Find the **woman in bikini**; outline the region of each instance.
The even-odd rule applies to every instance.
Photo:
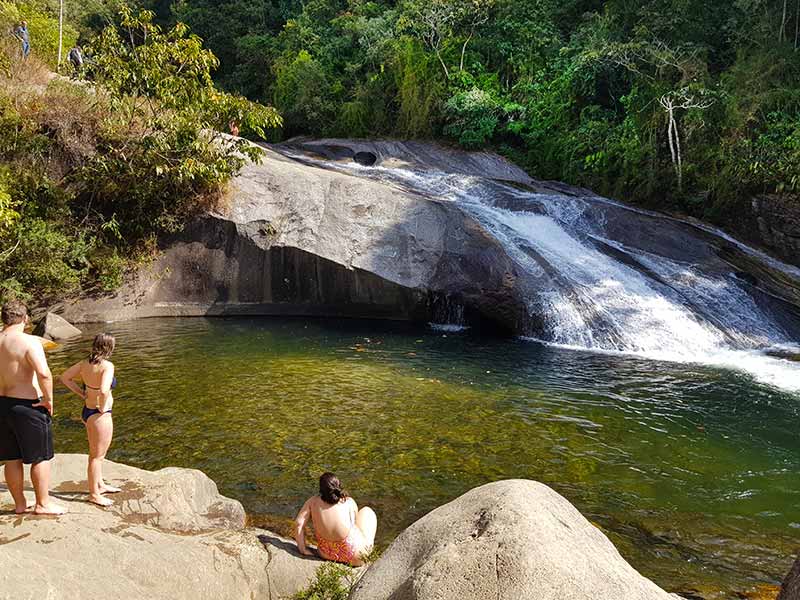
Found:
[[[363,565],[365,555],[369,554],[373,548],[377,525],[377,518],[372,508],[366,507],[359,510],[355,501],[343,490],[337,477],[332,473],[326,472],[319,478],[319,496],[313,496],[306,501],[296,518],[296,527],[295,538],[300,552],[305,555],[314,555],[306,546],[303,532],[310,516],[318,545],[319,554],[325,559],[355,566]]]
[[[102,476],[102,464],[111,442],[113,434],[112,408],[113,402],[112,390],[115,386],[114,365],[109,360],[115,347],[115,338],[109,334],[103,333],[95,337],[89,358],[70,367],[61,377],[61,382],[73,392],[81,397],[85,402],[82,413],[82,419],[86,428],[89,446],[88,477],[90,502],[106,507],[114,503],[107,498],[102,495],[122,491],[105,483]],[[83,383],[82,389],[76,381],[80,379]]]

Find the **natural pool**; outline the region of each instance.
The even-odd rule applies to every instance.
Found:
[[[765,583],[776,583],[788,568],[800,537],[800,439],[797,434],[800,396],[757,383],[749,376],[729,370],[559,349],[525,341],[496,339],[375,322],[269,319],[157,319],[86,327],[86,336],[49,354],[55,374],[83,356],[92,335],[104,328],[117,336],[116,366],[120,382],[115,394],[115,440],[108,458],[150,469],[172,465],[199,468],[218,482],[222,493],[241,500],[250,514],[290,518],[315,487],[316,477],[324,470],[335,470],[360,503],[373,505],[379,516],[379,537],[384,544],[417,518],[476,485],[503,478],[532,478],[553,486],[610,536],[625,558],[646,575],[670,591],[699,590],[704,597],[727,598]],[[79,400],[61,388],[56,397],[56,451],[86,452]]]

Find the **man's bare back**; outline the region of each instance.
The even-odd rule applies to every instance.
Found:
[[[0,333],[0,396],[11,397],[23,399],[38,399],[43,395],[36,379],[36,373],[34,366],[37,362],[45,361],[45,355],[41,344],[37,338],[19,331],[14,328],[8,328]]]

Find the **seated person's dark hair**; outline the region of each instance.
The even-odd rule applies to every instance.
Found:
[[[322,500],[329,504],[337,504],[343,499],[348,497],[347,492],[342,489],[339,479],[332,472],[326,472],[321,475],[319,481],[320,496]]]

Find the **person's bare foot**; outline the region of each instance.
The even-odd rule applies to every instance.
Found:
[[[113,501],[107,498],[105,498],[98,494],[91,494],[88,501],[102,507],[108,507],[113,505]]]
[[[15,507],[14,512],[15,514],[19,515],[31,512],[34,508],[36,504],[27,504],[20,507],[19,506]]]
[[[118,493],[122,491],[122,489],[114,486],[106,485],[108,484],[103,484],[100,488],[100,494],[109,494]]]
[[[33,511],[37,515],[60,515],[64,514],[68,512],[67,508],[59,505],[52,502],[47,503],[49,504],[43,505],[36,504]]]

